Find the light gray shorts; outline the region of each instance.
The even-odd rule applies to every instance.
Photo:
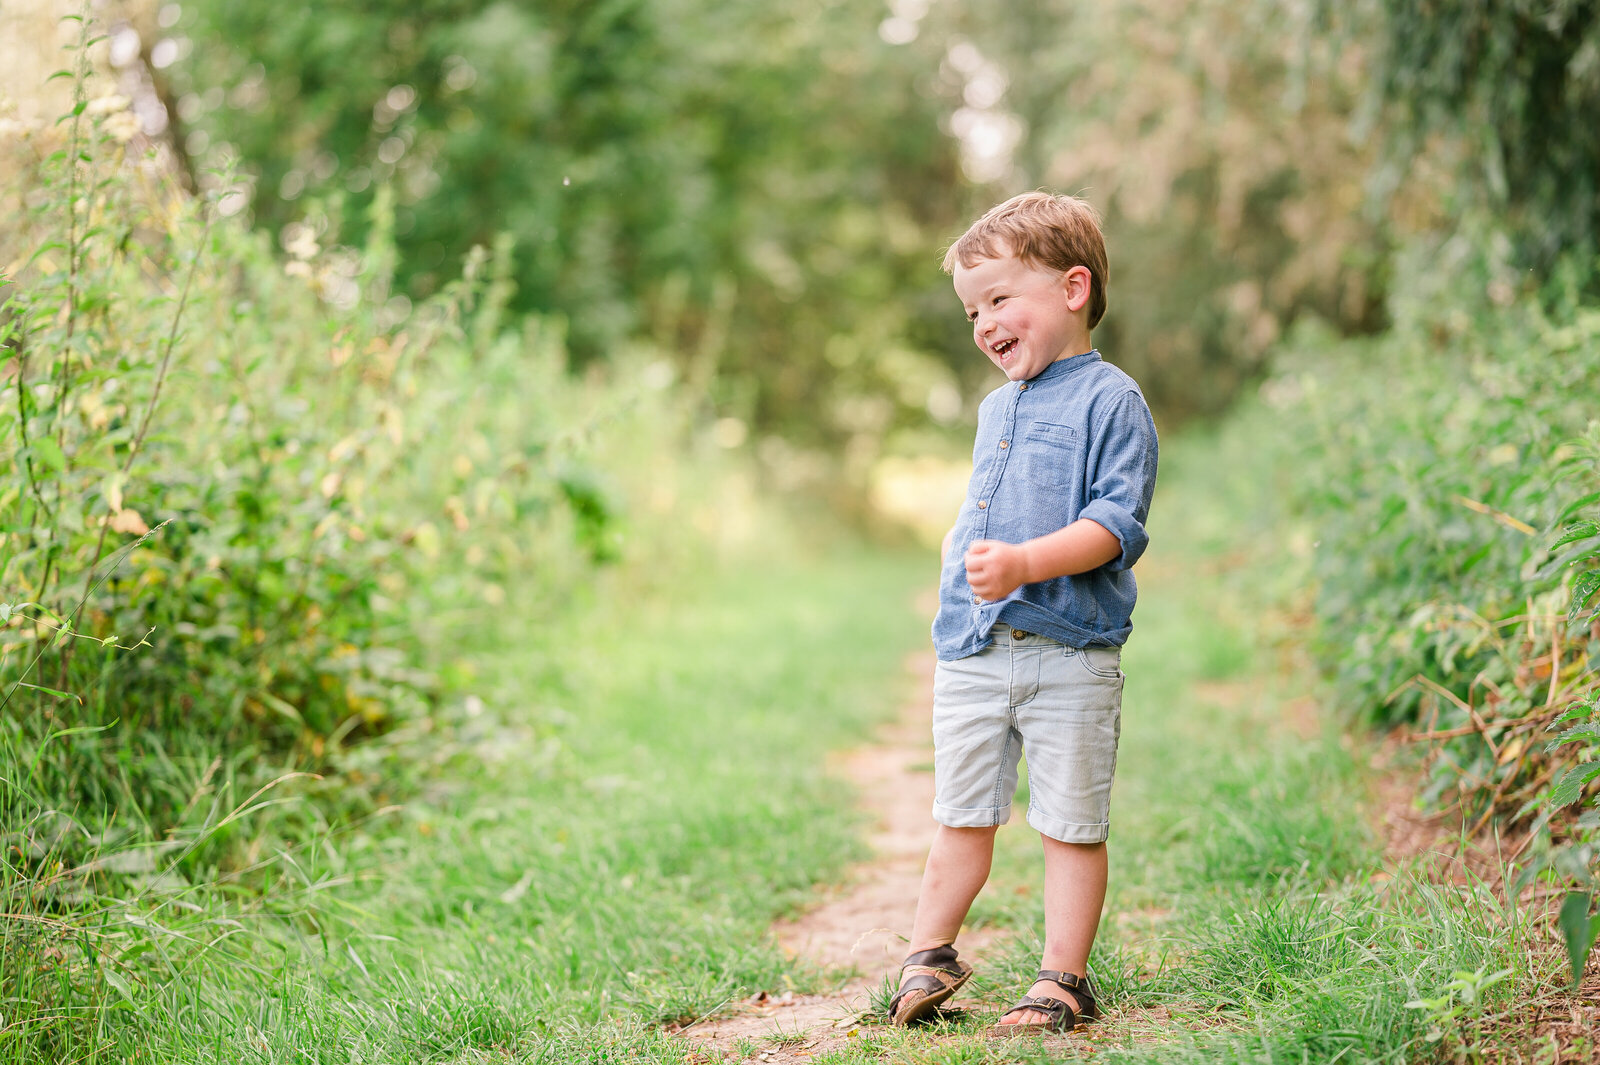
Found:
[[[1123,683],[1119,648],[1074,648],[1038,635],[1020,632],[1001,623],[993,631],[994,643],[972,656],[937,664],[934,683],[935,821],[949,827],[988,827],[1006,823],[1017,784],[1020,755],[1026,750],[1029,788],[1028,824],[1045,835],[1067,843],[1099,843],[1108,837],[1110,794],[1120,733],[1120,706]]]

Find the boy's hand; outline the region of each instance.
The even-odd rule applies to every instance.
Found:
[[[1022,546],[991,540],[980,540],[972,543],[964,557],[968,582],[976,594],[988,601],[997,601],[1004,598],[1026,581],[1027,554]]]

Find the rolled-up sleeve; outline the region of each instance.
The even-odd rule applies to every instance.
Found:
[[[1136,390],[1124,392],[1100,414],[1089,444],[1087,502],[1078,516],[1095,521],[1116,536],[1123,548],[1119,556],[1104,565],[1107,570],[1123,570],[1132,567],[1149,545],[1145,526],[1154,490],[1158,460],[1158,441],[1153,419],[1145,400]]]

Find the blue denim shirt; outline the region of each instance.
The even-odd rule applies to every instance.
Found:
[[[991,642],[989,631],[998,621],[1074,646],[1120,646],[1128,639],[1137,589],[1131,569],[1149,542],[1145,527],[1156,476],[1159,444],[1149,408],[1134,380],[1093,351],[1053,363],[1030,381],[1008,383],[987,396],[980,407],[972,477],[955,526],[940,582],[940,607],[932,629],[937,657],[948,662],[979,652]],[[1080,518],[1090,518],[1115,535],[1123,547],[1120,556],[1088,572],[1021,586],[1000,602],[980,601],[967,582],[963,555],[974,541],[984,539],[1016,543],[1057,531]]]

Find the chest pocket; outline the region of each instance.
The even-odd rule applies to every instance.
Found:
[[[1068,488],[1077,481],[1077,468],[1081,463],[1081,444],[1076,431],[1073,427],[1057,423],[1034,421],[1025,433],[1022,452],[1024,477],[1031,483],[1046,488]]]

